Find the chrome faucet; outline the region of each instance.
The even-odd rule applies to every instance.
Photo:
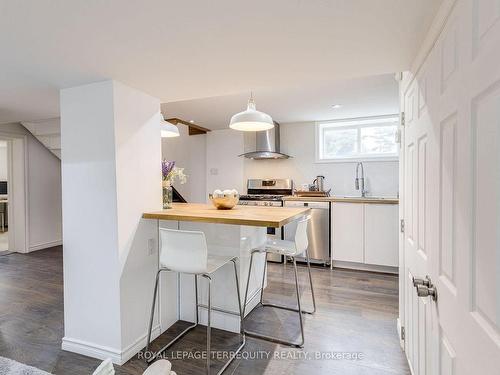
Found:
[[[365,189],[365,180],[363,163],[362,162],[358,162],[356,167],[356,171],[355,186],[356,190],[360,190],[361,187],[361,196],[361,197],[365,197],[367,192]],[[361,178],[359,178],[359,168],[361,165]],[[360,185],[361,182],[361,186]]]

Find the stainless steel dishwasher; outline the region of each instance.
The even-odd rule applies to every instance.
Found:
[[[311,262],[323,264],[325,265],[330,264],[330,226],[330,202],[298,201],[284,201],[284,207],[309,207],[311,210],[311,220],[308,226],[308,240],[309,244],[308,248],[308,252]],[[296,229],[296,222],[292,222],[284,227],[284,236],[286,240],[294,240]],[[297,260],[302,261],[306,259],[297,257]]]

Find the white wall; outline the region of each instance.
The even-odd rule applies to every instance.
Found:
[[[61,191],[61,164],[59,159],[48,150],[19,123],[0,125],[0,134],[6,138],[13,138],[26,137],[26,146],[25,156],[27,156],[26,164],[27,174],[26,186],[27,190],[27,210],[28,216],[27,251],[33,251],[61,244],[62,240],[62,214]],[[15,251],[24,251],[18,247]]]
[[[63,349],[100,358],[111,357],[115,363],[123,363],[144,346],[155,273],[157,269],[157,234],[155,221],[140,219],[143,212],[161,209],[161,150],[158,100],[114,81],[107,81],[61,90],[61,119],[63,182],[65,335],[63,339]]]
[[[282,124],[280,127],[281,141],[281,151],[293,157],[286,160],[258,160],[244,159],[244,179],[253,178],[292,178],[298,188],[304,183],[311,183],[317,175],[325,175],[325,189],[332,188],[332,195],[359,195],[354,186],[356,162],[336,163],[315,163],[315,123],[311,122]],[[391,162],[364,162],[365,176],[365,183],[370,195],[379,196],[396,196],[398,192],[398,161]],[[256,137],[252,134],[247,134],[245,138],[245,152],[253,149]]]
[[[207,194],[212,192],[216,189],[237,189],[240,193],[246,192],[246,188],[244,170],[245,166],[244,162],[244,158],[237,156],[243,153],[244,149],[244,133],[230,129],[209,132],[207,135],[206,162],[207,168],[206,172],[207,176],[206,190]]]
[[[185,172],[187,175],[187,184],[174,183],[174,186],[185,199],[189,202],[206,202],[206,139],[207,135],[203,134],[189,136],[187,126],[179,124],[180,137],[168,138],[162,138],[162,158],[171,161],[175,161],[177,167],[185,168]]]
[[[108,82],[61,90],[61,127],[63,188],[62,192],[64,231],[63,239],[65,336],[63,340],[63,349],[73,350],[69,345],[76,346],[78,342],[86,342],[89,346],[95,343],[118,350],[121,343],[119,275],[120,274],[118,244],[115,153],[113,112],[113,84]]]
[[[325,189],[332,188],[332,195],[359,195],[354,186],[356,162],[334,163],[315,163],[315,122],[283,124],[280,128],[281,138],[281,151],[293,157],[286,160],[254,160],[238,157],[242,153],[254,150],[255,144],[255,134],[239,132],[229,129],[211,131],[204,136],[188,136],[186,130],[181,126],[182,137],[166,139],[163,142],[163,156],[170,160],[176,160],[179,166],[186,166],[186,171],[189,175],[187,184],[178,189],[188,197],[188,201],[205,202],[207,194],[215,189],[234,188],[241,192],[246,192],[246,180],[250,178],[292,178],[298,188],[304,183],[311,183],[317,175],[325,175]],[[366,188],[371,196],[397,196],[399,191],[398,170],[399,161],[374,162],[364,162]]]
[[[59,159],[48,150],[35,137],[31,136],[28,139],[28,185],[29,235],[29,250],[32,251],[62,244],[62,210],[61,187],[61,164]]]
[[[116,177],[117,199],[118,249],[120,265],[121,341],[122,361],[127,360],[129,355],[134,355],[144,346],[149,319],[152,290],[158,266],[157,223],[153,220],[146,220],[141,218],[144,212],[160,210],[162,206],[161,169],[161,142],[159,120],[159,100],[143,93],[129,88],[118,82],[114,82],[114,106]]]
[[[180,137],[162,139],[162,150],[163,158],[176,161],[176,166],[185,168],[185,172],[188,176],[186,184],[182,185],[178,183],[174,185],[188,202],[207,202],[208,194],[217,189],[236,189],[241,192],[246,191],[244,176],[244,159],[237,156],[244,151],[244,138],[243,133],[229,129],[213,131],[203,135],[195,135],[189,136],[187,127],[179,124]]]

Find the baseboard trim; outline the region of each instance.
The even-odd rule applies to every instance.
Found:
[[[133,343],[121,351],[114,348],[99,345],[85,341],[67,337],[63,337],[61,346],[62,350],[71,352],[103,360],[110,358],[114,364],[123,365],[145,347],[147,342],[147,333],[145,333]],[[160,334],[160,326],[158,325],[152,328],[152,339],[157,338]]]
[[[28,251],[29,252],[40,250],[48,248],[62,245],[62,240],[58,240],[54,241],[51,241],[44,243],[29,246]]]
[[[146,347],[147,343],[147,331],[139,338],[133,343],[128,346],[122,351],[121,356],[121,363],[116,364],[122,365],[132,358],[144,348]],[[152,328],[151,340],[153,340],[160,336],[161,332],[160,324],[159,324]]]
[[[374,265],[369,264],[352,262],[338,261],[333,261],[332,264],[334,268],[343,268],[357,270],[376,272],[382,273],[399,274],[399,268],[390,266]]]
[[[115,363],[121,365],[121,352],[113,348],[99,345],[88,342],[67,337],[63,337],[62,342],[61,348],[63,350],[83,355],[103,360],[109,358]]]

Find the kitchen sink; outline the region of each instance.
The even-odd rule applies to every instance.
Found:
[[[351,199],[360,199],[381,200],[393,200],[398,198],[392,197],[386,197],[368,196],[364,197],[358,196],[336,196],[333,198]]]

